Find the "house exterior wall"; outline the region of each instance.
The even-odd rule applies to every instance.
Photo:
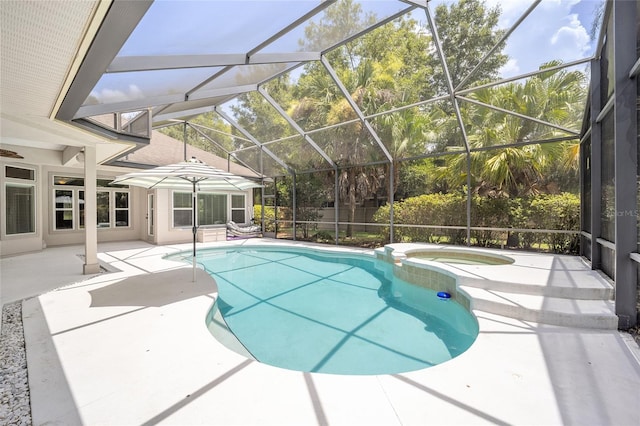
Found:
[[[42,250],[47,247],[85,243],[85,230],[79,226],[79,192],[85,189],[80,186],[55,186],[54,176],[84,178],[84,163],[73,160],[66,166],[62,166],[62,151],[37,149],[23,146],[15,147],[3,144],[2,149],[14,151],[24,159],[0,157],[0,257]],[[128,192],[129,226],[114,226],[114,206],[111,202],[110,227],[98,227],[98,242],[142,240],[155,244],[172,244],[192,242],[192,228],[173,228],[172,191],[164,189],[149,190],[132,186],[128,188],[111,188],[107,186],[102,188],[104,192]],[[34,232],[11,234],[7,234],[7,185],[34,186],[35,227]],[[73,192],[73,229],[56,229],[56,189]],[[99,165],[97,169],[97,179],[110,180],[133,169]],[[34,180],[26,181],[6,177],[6,166],[34,170]],[[153,194],[155,203],[154,214],[154,235],[148,235],[148,219],[147,214],[149,194]],[[234,192],[234,194],[245,193],[245,216],[248,222],[251,217],[251,190],[244,192]]]
[[[31,148],[23,146],[15,147],[3,144],[3,149],[11,150],[18,153],[23,159],[1,157],[0,164],[0,257],[41,250],[49,246],[80,244],[85,243],[85,231],[79,228],[60,230],[55,230],[55,197],[53,179],[56,175],[84,178],[84,163],[73,160],[66,166],[62,166],[62,151]],[[7,184],[27,185],[32,182],[8,178],[5,172],[6,166],[34,170],[35,176],[33,183],[35,190],[35,232],[31,233],[7,234]],[[137,213],[142,202],[136,198],[139,193],[131,188],[129,201],[130,217],[129,226],[121,228],[98,229],[98,242],[130,240],[140,239],[142,234],[142,222],[145,217]],[[127,170],[106,166],[98,166],[98,179],[111,179]]]
[[[159,245],[182,243],[192,241],[192,230],[189,228],[173,228],[172,199],[172,191],[165,189],[158,189],[156,193],[157,206],[156,210],[157,220],[155,221],[157,232],[155,238],[155,243]]]
[[[152,243],[160,245],[183,243],[192,241],[193,237],[193,232],[191,227],[173,227],[173,191],[168,189],[158,189],[154,191],[156,203],[154,223],[156,230],[155,235],[149,239]],[[253,200],[252,197],[252,189],[245,191],[235,191],[231,192],[219,191],[215,194],[226,194],[229,198],[227,202],[227,216],[229,221],[231,217],[231,201],[229,195],[236,195],[245,194],[245,199],[244,207],[245,209],[245,222],[239,223],[241,225],[245,225],[249,224],[252,217]],[[206,227],[221,227],[226,228],[226,224],[221,224],[217,225],[211,225]]]
[[[43,175],[43,165],[56,160],[60,163],[60,156],[56,157],[55,151],[44,150],[24,147],[14,147],[3,144],[1,148],[13,151],[25,158],[12,158],[0,157],[0,252],[1,256],[10,255],[41,250],[44,245],[44,226],[43,222],[45,205],[43,198],[46,191],[44,187],[46,179]],[[7,235],[7,187],[12,183],[20,185],[34,185],[35,229],[33,233],[23,233],[11,235]],[[34,181],[24,181],[7,178],[5,171],[7,166],[34,170]]]
[[[44,241],[46,246],[56,246],[72,244],[85,244],[85,234],[83,229],[55,230],[55,189],[53,180],[55,176],[61,176],[84,177],[84,167],[77,167],[47,166],[42,169],[47,182],[44,186],[42,199],[43,211]],[[126,190],[129,194],[129,226],[120,228],[98,228],[98,242],[106,242],[143,239],[143,223],[144,218],[139,211],[145,204],[139,199],[141,195],[137,188],[132,187]],[[98,167],[97,173],[99,179],[113,179],[124,171],[106,170]]]

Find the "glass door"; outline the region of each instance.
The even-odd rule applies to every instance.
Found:
[[[154,235],[155,229],[155,214],[154,216],[155,207],[154,202],[155,202],[153,193],[149,193],[148,196],[147,222],[147,228],[148,240],[152,240]]]

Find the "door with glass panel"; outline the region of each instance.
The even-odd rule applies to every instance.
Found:
[[[155,225],[155,214],[154,216],[155,208],[155,202],[154,193],[150,193],[148,196],[147,222],[147,241],[154,241]]]

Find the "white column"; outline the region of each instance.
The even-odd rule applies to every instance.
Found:
[[[84,150],[85,180],[85,193],[84,198],[85,206],[84,210],[85,214],[85,263],[83,267],[84,274],[95,274],[100,272],[100,269],[97,257],[97,201],[96,197],[97,189],[97,167],[96,148],[93,146],[86,146]]]

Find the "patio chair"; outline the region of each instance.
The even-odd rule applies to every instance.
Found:
[[[238,237],[243,238],[258,237],[262,236],[261,226],[252,225],[250,226],[238,226],[235,222],[231,221],[227,223],[227,236]]]

